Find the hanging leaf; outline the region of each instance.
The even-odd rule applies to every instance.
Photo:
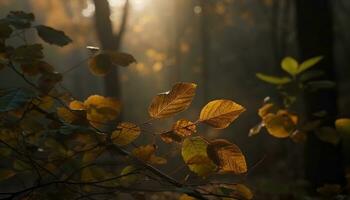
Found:
[[[138,174],[137,173],[138,170],[137,169],[135,166],[129,165],[122,169],[121,173],[119,174],[123,177],[120,178],[120,182],[122,186],[127,187],[134,184],[138,181],[140,180],[141,176]]]
[[[52,44],[60,46],[64,46],[72,42],[72,40],[62,31],[57,30],[47,26],[41,25],[35,26],[35,27],[41,39],[50,44]]]
[[[219,170],[222,172],[227,173],[239,174],[246,173],[247,171],[247,166],[244,155],[242,153],[240,149],[234,144],[233,144],[226,140],[222,139],[217,139],[210,142],[207,148],[207,153],[208,155],[215,164],[219,166]]]
[[[156,150],[156,146],[154,145],[144,145],[146,146],[141,146],[133,150],[132,153],[134,156],[140,160],[147,162],[151,164],[157,164],[161,165],[162,164],[166,164],[166,159],[159,157],[154,154]]]
[[[336,130],[340,133],[345,136],[346,135],[350,136],[350,119],[348,118],[340,118],[335,121]]]
[[[261,80],[271,84],[281,85],[286,84],[290,82],[291,82],[291,78],[287,77],[279,77],[267,75],[261,73],[257,73],[256,76]]]
[[[109,55],[104,53],[101,53],[91,58],[89,62],[89,68],[92,74],[99,76],[103,76],[105,75],[110,71],[113,66],[112,61]]]
[[[112,62],[114,65],[126,67],[135,62],[136,62],[136,60],[132,55],[125,53],[113,51],[107,51],[107,53],[110,57]]]
[[[119,101],[113,98],[105,97],[98,95],[91,95],[91,96],[87,98],[84,102],[84,106],[86,109],[87,114],[87,118],[90,122],[92,124],[98,126],[102,125],[107,122],[116,119],[120,112],[121,106]]]
[[[278,110],[277,114],[270,113],[264,117],[263,121],[269,134],[275,137],[280,138],[284,138],[288,137],[296,130],[297,118],[296,116],[291,114],[286,111],[282,110]]]
[[[245,108],[238,104],[230,100],[227,100],[223,99],[221,100],[215,100],[210,102],[202,108],[199,118],[199,121],[207,124],[213,127],[218,129],[222,129],[228,127],[241,113],[245,111]]]
[[[268,103],[264,104],[260,109],[259,107],[258,114],[261,118],[263,118],[268,114],[274,112],[276,108],[275,108],[274,104],[270,103]]]
[[[188,120],[184,119],[180,119],[182,120],[178,120],[173,126],[172,130],[177,134],[184,137],[192,135],[194,133],[196,133],[196,125],[192,122]]]
[[[0,112],[5,112],[13,110],[20,108],[33,99],[34,95],[34,93],[33,92],[26,89],[16,88],[12,89],[2,90],[0,92]]]
[[[122,146],[127,145],[134,141],[140,134],[141,130],[138,126],[132,123],[126,122],[122,122],[117,126],[117,130],[113,131],[113,132],[111,136],[111,140],[112,140],[114,144]]]
[[[309,59],[305,61],[300,65],[298,69],[298,73],[300,73],[312,67],[321,61],[324,58],[321,56],[316,56],[318,57],[314,57]]]
[[[202,138],[198,137],[194,137],[192,138],[186,138],[183,143],[182,146],[182,155],[184,162],[188,165],[189,169],[198,175],[203,177],[207,176],[212,173],[216,171],[216,165],[212,162],[208,156],[207,151],[207,147],[208,145]]]
[[[294,58],[291,57],[287,57],[283,59],[281,63],[282,69],[291,75],[294,76],[298,74],[298,68],[299,64],[298,63]]]
[[[195,94],[196,84],[190,83],[178,83],[173,86],[171,91],[164,93],[160,94],[153,98],[152,102],[148,109],[149,115],[154,118],[162,118],[169,117],[184,110],[188,108],[191,103],[193,99]]]

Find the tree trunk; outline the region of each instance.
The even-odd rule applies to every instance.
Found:
[[[102,50],[113,50],[118,51],[121,45],[121,41],[125,31],[126,23],[128,15],[129,7],[129,1],[127,0],[124,7],[123,12],[122,21],[119,30],[119,34],[114,34],[112,22],[110,18],[111,13],[109,4],[107,0],[94,0],[95,8],[95,21],[97,36],[100,42]],[[121,99],[121,90],[119,78],[118,73],[118,68],[114,68],[105,76],[104,83],[105,95]]]
[[[333,31],[333,17],[331,0],[296,0],[297,19],[297,23],[299,46],[301,61],[316,56],[322,55],[324,58],[317,67],[325,72],[325,76],[321,79],[327,79],[332,81],[336,81],[333,57],[333,46],[334,42]],[[341,144],[335,145],[323,142],[316,137],[313,133],[310,133],[305,149],[305,159],[306,169],[305,173],[306,177],[313,187],[319,187],[326,183],[344,184],[344,169],[341,148]],[[334,121],[337,114],[337,97],[336,90],[321,90],[314,93],[306,92],[305,96],[306,110],[309,120],[313,120],[313,113],[324,110],[328,114],[322,126],[334,126]]]

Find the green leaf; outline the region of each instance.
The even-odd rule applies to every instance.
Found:
[[[5,112],[13,110],[21,107],[26,103],[30,101],[31,101],[34,96],[34,95],[31,91],[24,89],[17,88],[15,89],[9,89],[2,91],[0,91],[0,112]]]
[[[291,80],[289,77],[279,77],[267,75],[261,73],[257,73],[256,76],[261,80],[271,84],[281,85],[286,84],[292,81]]]
[[[200,176],[204,176],[204,177],[212,173],[216,170],[216,166],[213,162],[208,156],[207,151],[207,147],[208,145],[202,138],[198,137],[195,137],[191,138],[186,138],[183,143],[182,146],[182,155],[183,159],[188,166],[190,170],[194,172]]]
[[[318,57],[314,57],[309,59],[305,61],[299,66],[298,73],[300,73],[312,67],[322,60],[324,58],[321,56],[316,56]]]
[[[283,59],[281,63],[282,69],[291,75],[294,76],[298,74],[298,68],[299,64],[298,63],[294,58],[291,57],[287,57]]]
[[[34,14],[30,13],[26,13],[22,11],[11,11],[7,16],[5,20],[6,21],[16,28],[19,29],[21,29],[30,28],[31,24],[31,22],[35,20]]]
[[[57,30],[47,26],[41,25],[35,26],[35,27],[41,39],[50,44],[52,44],[60,46],[64,46],[72,42],[72,40],[62,31]]]

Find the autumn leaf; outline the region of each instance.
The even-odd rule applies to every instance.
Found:
[[[166,159],[159,157],[155,155],[156,147],[155,145],[144,145],[146,146],[141,146],[137,148],[136,148],[132,151],[132,155],[139,159],[140,160],[147,162],[151,164],[157,164],[161,165],[162,164],[166,164]]]
[[[276,114],[272,113],[267,114],[263,119],[263,121],[268,132],[271,135],[278,138],[285,138],[290,136],[296,129],[297,120],[297,116],[291,114],[284,110],[279,110]]]
[[[138,126],[132,123],[126,122],[122,122],[117,126],[117,130],[113,131],[111,136],[111,140],[112,140],[114,144],[122,146],[127,145],[134,141],[140,134],[141,130]]]
[[[85,100],[84,103],[87,113],[87,118],[90,122],[92,124],[98,126],[112,120],[116,119],[119,114],[121,105],[119,101],[113,98],[105,97],[98,95],[92,95]]]
[[[226,100],[222,99],[224,100],[215,100],[210,102],[202,108],[199,119],[199,121],[207,124],[213,127],[218,129],[222,129],[228,127],[241,113],[245,111],[245,108],[238,104],[230,100]]]
[[[105,54],[106,53],[101,53],[91,58],[89,62],[89,68],[92,74],[99,76],[103,76],[107,74],[111,69],[113,66],[112,61],[109,55]]]
[[[111,60],[114,65],[121,66],[125,67],[128,66],[133,63],[136,62],[136,59],[131,55],[127,53],[120,52],[114,51],[107,51],[106,53],[109,55]]]
[[[218,165],[221,172],[228,173],[239,174],[246,173],[247,171],[247,166],[245,158],[240,149],[234,144],[229,142],[229,141],[221,139],[217,139],[210,142],[207,148],[207,152],[209,156],[213,161],[216,165]]]
[[[253,193],[250,188],[243,184],[220,184],[216,187],[218,187],[223,191],[224,189],[224,193],[228,193],[229,195],[238,199],[249,200],[253,199],[254,196]]]
[[[13,89],[0,90],[0,112],[5,112],[17,109],[23,106],[28,102],[34,98],[34,93],[31,91],[26,89],[16,88],[11,88]]]
[[[200,176],[206,177],[207,176],[212,173],[216,171],[216,166],[209,158],[207,152],[207,147],[208,145],[202,138],[198,137],[195,137],[191,138],[186,138],[183,143],[182,146],[182,155],[184,162],[188,165],[189,169]]]
[[[150,106],[149,105],[148,111],[151,117],[156,118],[162,118],[169,117],[184,110],[188,108],[191,103],[193,99],[195,94],[196,84],[190,83],[177,83],[172,87],[171,91],[164,93],[160,94],[153,98],[153,99]]]
[[[188,120],[184,119],[180,119],[182,120],[178,120],[173,126],[172,130],[177,134],[184,137],[192,135],[194,133],[196,133],[196,125],[192,122]]]
[[[274,111],[274,104],[270,103],[267,103],[263,105],[258,111],[258,115],[262,118],[263,118],[268,114]]]
[[[335,122],[336,129],[337,131],[345,136],[346,135],[350,136],[350,119],[348,118],[339,118],[341,119],[337,119]]]

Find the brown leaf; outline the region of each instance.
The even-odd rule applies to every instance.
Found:
[[[207,149],[208,156],[213,160],[213,162],[219,166],[221,172],[226,172],[230,173],[239,174],[247,172],[247,165],[245,160],[245,156],[242,153],[238,146],[235,145],[226,140],[220,139],[216,139],[218,140],[211,141]]]
[[[132,55],[125,53],[113,51],[107,51],[107,54],[110,56],[112,63],[116,65],[125,67],[135,62],[136,62],[136,60]]]
[[[202,109],[200,114],[199,121],[203,122],[213,127],[218,129],[222,129],[228,127],[241,113],[245,111],[245,108],[238,104],[230,100],[226,100],[222,99],[223,100],[215,100],[210,102],[206,105]]]
[[[134,141],[140,134],[141,130],[138,126],[132,123],[126,122],[122,122],[117,126],[117,130],[113,131],[111,138],[114,144],[122,146],[127,145]]]
[[[183,137],[173,132],[168,132],[160,134],[160,138],[166,143],[172,143],[174,141],[180,143],[182,142],[183,138]]]
[[[160,94],[153,98],[153,99],[150,106],[149,105],[148,111],[151,117],[156,118],[162,118],[169,117],[184,110],[188,108],[192,101],[195,94],[196,84],[190,83],[178,83],[173,86],[172,90],[166,93]]]
[[[192,135],[194,133],[196,133],[196,125],[192,122],[188,120],[184,119],[180,119],[182,120],[178,120],[173,126],[172,130],[177,134],[184,137]]]

